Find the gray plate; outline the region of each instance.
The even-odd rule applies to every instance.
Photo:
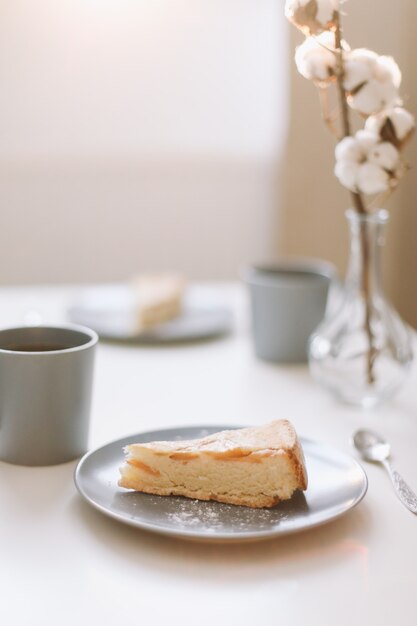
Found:
[[[141,529],[192,540],[234,542],[264,539],[296,532],[328,522],[344,514],[361,501],[367,491],[367,478],[363,469],[353,458],[334,449],[301,437],[309,478],[309,487],[305,493],[297,492],[291,500],[282,503],[271,509],[253,509],[214,502],[203,502],[180,497],[163,497],[128,491],[117,486],[119,470],[124,458],[123,447],[134,442],[148,442],[158,440],[177,440],[198,438],[234,426],[201,426],[152,431],[131,436],[113,442],[86,454],[80,461],[75,472],[75,483],[80,494],[93,506],[108,516]]]
[[[227,307],[223,306],[215,292],[208,288],[192,286],[188,287],[184,298],[183,311],[180,316],[170,321],[153,327],[145,331],[137,329],[134,295],[128,284],[111,284],[91,287],[82,290],[77,299],[68,309],[68,315],[71,321],[92,328],[99,334],[101,338],[120,341],[133,341],[143,343],[164,343],[204,339],[226,334],[231,330],[233,321],[231,312]]]

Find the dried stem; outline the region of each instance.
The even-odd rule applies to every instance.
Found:
[[[362,289],[365,302],[365,330],[368,340],[367,361],[366,368],[368,385],[375,383],[374,368],[374,363],[376,354],[374,346],[374,339],[371,326],[371,309],[370,284],[369,276],[370,272],[370,264],[369,260],[370,254],[366,226],[363,222],[360,232],[363,263],[362,284]],[[337,13],[335,23],[335,47],[337,51],[337,87],[341,111],[342,127],[344,137],[351,135],[350,120],[345,88],[344,87],[344,64],[342,48],[342,29],[341,25],[340,14]],[[356,192],[351,192],[351,194],[355,209],[359,214],[366,215],[367,211],[361,194]]]
[[[332,134],[339,140],[340,138],[340,134],[336,127],[334,123],[336,118],[329,110],[328,91],[327,87],[319,87],[319,95],[322,114],[323,119]]]

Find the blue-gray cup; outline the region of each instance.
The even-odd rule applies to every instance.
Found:
[[[99,338],[95,332],[82,326],[70,325],[61,327],[43,326],[8,328],[0,330],[0,460],[15,464],[31,466],[42,466],[59,464],[78,458],[87,451],[92,390],[95,347]]]
[[[278,262],[250,267],[245,273],[245,281],[249,288],[255,353],[260,359],[277,363],[305,363],[308,358],[307,350],[309,336],[322,320],[325,314],[330,284],[337,276],[333,265],[324,261],[312,259],[285,259]]]

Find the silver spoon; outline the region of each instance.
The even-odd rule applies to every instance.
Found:
[[[397,496],[404,506],[414,513],[417,513],[417,496],[405,482],[400,475],[392,466],[388,459],[390,455],[390,444],[374,432],[367,430],[359,430],[354,434],[353,441],[356,448],[364,460],[370,462],[378,462],[382,464],[389,474]]]

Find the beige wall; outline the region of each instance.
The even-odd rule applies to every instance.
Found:
[[[0,283],[64,281],[119,280],[141,269],[176,267],[195,277],[235,278],[239,266],[248,261],[285,253],[320,256],[334,261],[343,270],[347,253],[347,231],[343,214],[350,199],[332,175],[334,142],[321,122],[316,90],[293,70],[292,55],[300,35],[284,21],[282,3],[272,0],[45,0],[0,0],[0,233]],[[416,1],[348,0],[345,34],[352,46],[367,46],[396,57],[404,73],[403,92],[408,107],[417,112],[414,27],[417,22]],[[415,249],[417,180],[412,170],[389,204],[392,216],[385,259],[387,288],[403,315],[417,325],[417,255]],[[408,151],[409,161],[417,167],[417,138]],[[288,140],[288,102],[291,97],[291,121]],[[291,94],[288,88],[288,67],[292,67]]]
[[[320,121],[320,110],[314,86],[297,74],[292,63],[291,94],[291,124],[288,143],[285,198],[279,242],[282,251],[291,254],[307,254],[326,258],[336,263],[343,272],[347,257],[347,230],[343,213],[349,202],[348,193],[338,184],[332,173],[334,140]],[[390,54],[395,57],[403,72],[402,94],[407,107],[417,114],[417,84],[415,36],[415,27],[417,23],[417,5],[414,0],[399,0],[392,2],[350,0],[346,4],[345,37],[352,47],[368,47],[380,53]],[[414,167],[387,205],[391,212],[391,220],[387,233],[387,246],[384,257],[385,283],[387,291],[404,317],[417,327],[417,283],[414,278],[417,274],[417,179],[414,172],[417,165],[417,136],[407,152],[408,159]],[[302,38],[292,27],[290,46],[290,54]]]
[[[241,264],[272,253],[279,201],[277,191],[287,127],[287,30],[277,0],[74,0],[0,0],[0,283],[67,281],[117,280],[143,269],[177,268],[194,277],[234,278]]]

